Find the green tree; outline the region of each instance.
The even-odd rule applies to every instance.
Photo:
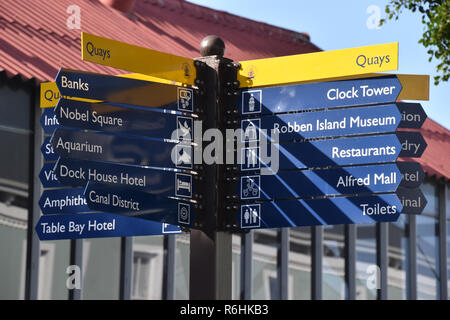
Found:
[[[448,81],[450,77],[450,72],[449,68],[450,60],[450,0],[392,0],[386,7],[387,19],[391,20],[393,19],[397,20],[403,9],[411,10],[413,12],[419,11],[422,15],[422,22],[425,26],[425,30],[419,42],[426,48],[428,48],[429,59],[430,63],[434,57],[440,61],[436,68],[437,72],[441,73],[434,77],[434,81],[436,85],[442,81]],[[381,19],[380,26],[386,23],[386,19]]]

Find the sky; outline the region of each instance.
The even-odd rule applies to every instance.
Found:
[[[407,10],[403,11],[398,21],[390,20],[380,28],[376,27],[378,19],[386,16],[384,10],[389,1],[381,0],[326,0],[316,1],[292,0],[188,0],[193,3],[234,14],[251,19],[298,32],[305,32],[309,34],[313,43],[324,50],[332,50],[394,42],[399,42],[399,69],[392,73],[407,74],[425,74],[430,75],[430,101],[420,101],[428,116],[446,128],[450,130],[450,112],[448,100],[450,96],[450,82],[441,82],[438,86],[434,85],[433,76],[437,75],[436,66],[439,62],[435,58],[429,63],[427,49],[418,43],[424,31],[420,13],[412,13]]]

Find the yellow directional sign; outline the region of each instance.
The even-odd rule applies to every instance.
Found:
[[[263,59],[244,61],[240,62],[241,68],[238,75],[238,79],[241,87],[258,87],[279,85],[283,85],[305,81],[323,80],[331,78],[396,70],[398,69],[398,43],[389,43],[385,44],[337,50],[311,53]]]
[[[194,65],[194,60],[137,46],[97,36],[83,32],[81,36],[82,42],[82,60],[104,65],[116,68],[177,82],[193,85],[196,77],[196,71]]]
[[[60,98],[62,97],[66,99],[70,99],[75,100],[89,102],[102,102],[99,100],[95,100],[76,97],[70,97],[62,96],[59,91],[55,82],[42,82],[40,89],[40,108],[47,108],[56,107],[57,104]]]
[[[43,108],[55,107],[60,97],[60,94],[55,82],[43,82],[45,83],[41,83],[40,90],[40,107]]]

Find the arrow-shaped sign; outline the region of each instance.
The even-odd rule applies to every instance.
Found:
[[[355,75],[397,70],[398,66],[398,43],[384,44],[338,50],[326,51],[263,59],[244,61],[240,61],[241,69],[238,75],[238,79],[242,87],[257,87],[275,85],[305,81],[319,80],[329,78]]]
[[[397,103],[398,108],[402,115],[402,119],[400,122],[399,128],[410,128],[417,129],[421,128],[427,117],[427,116],[420,103]]]
[[[238,108],[241,115],[251,115],[281,113],[286,112],[337,108],[339,107],[394,103],[402,89],[401,84],[395,76],[385,76],[383,77],[338,81],[312,83],[255,89],[243,90],[240,97]]]
[[[177,56],[113,40],[82,32],[81,36],[82,58],[83,60],[120,69],[144,74],[188,84],[193,85],[196,77],[196,71],[194,67],[194,61],[189,58]]]
[[[42,184],[43,188],[49,188],[62,187],[63,185],[59,182],[55,173],[54,174],[53,168],[55,167],[55,163],[54,162],[50,162],[48,163],[44,163],[44,164],[39,174],[39,177]]]
[[[249,200],[254,201],[255,199],[264,200],[298,198],[306,198],[320,196],[351,195],[395,192],[401,180],[401,176],[400,172],[395,164],[383,164],[381,165],[351,167],[343,167],[331,169],[326,169],[291,171],[287,171],[279,172],[275,175],[259,175],[241,176],[238,191],[241,200]]]
[[[258,228],[272,228],[325,225],[370,223],[383,222],[393,222],[397,220],[402,209],[402,206],[396,194],[383,194],[374,196],[323,198],[325,199],[286,200],[272,201],[250,204],[241,204],[237,217],[241,228],[253,229]]]
[[[402,151],[400,153],[399,157],[405,157],[420,158],[425,150],[427,146],[427,144],[420,132],[406,131],[398,131],[396,134],[400,142],[402,147]]]
[[[164,170],[146,167],[108,163],[91,161],[60,158],[55,167],[55,176],[60,183],[69,186],[84,186],[89,182],[130,189],[134,189],[143,191],[161,196],[167,196],[191,198],[195,197],[195,178],[192,174],[182,173],[178,169],[168,170]]]
[[[45,133],[52,133],[58,126],[59,125],[58,120],[55,113],[54,108],[46,108],[42,113],[40,121],[42,129],[43,129]]]
[[[164,197],[157,195],[153,195],[145,192],[134,190],[107,186],[98,184],[88,183],[85,191],[85,195],[89,208],[93,210],[113,213],[161,222],[179,226],[192,227],[195,217],[195,212],[197,209],[197,204],[193,201]]]
[[[402,175],[402,179],[399,187],[410,188],[415,188],[419,187],[422,183],[425,176],[423,169],[420,163],[414,162],[397,162],[397,165]]]
[[[173,143],[150,139],[138,138],[132,138],[107,134],[58,128],[55,131],[51,139],[51,145],[56,155],[64,158],[97,161],[116,162],[124,164],[130,164],[166,168],[192,169],[193,165],[193,149],[192,145],[181,143]]]
[[[89,209],[89,208],[84,197],[84,188],[70,188],[66,189],[44,190],[39,201],[39,205],[41,210],[44,215],[51,214],[58,214],[79,213],[93,211]]]
[[[58,157],[55,153],[53,148],[50,142],[51,138],[51,136],[48,136],[44,138],[44,141],[40,149],[44,157],[44,160],[47,161],[55,161],[59,158]]]
[[[147,220],[140,219],[107,213],[88,213],[86,214],[76,214],[54,215],[41,216],[35,227],[36,233],[41,241],[48,240],[78,239],[83,238],[123,237],[134,236],[160,235],[175,234],[182,233],[179,227]]]
[[[166,110],[159,110],[164,112],[151,112],[149,108],[139,108],[130,106],[126,107],[102,103],[91,103],[78,101],[74,100],[60,99],[55,110],[55,117],[62,126],[82,129],[95,130],[116,133],[153,137],[162,139],[193,140],[193,118],[175,114]]]
[[[243,147],[240,152],[241,162],[240,167],[241,171],[252,171],[259,170],[264,167],[271,167],[267,170],[290,170],[307,168],[332,167],[390,162],[395,162],[401,151],[401,145],[395,133],[386,135],[368,136],[298,142],[285,142],[278,144],[270,144],[270,156],[266,156],[268,152],[261,146],[251,147]]]
[[[401,115],[395,104],[355,108],[310,112],[292,113],[264,116],[257,118],[249,118],[240,120],[242,132],[241,142],[256,140],[257,142],[261,136],[266,136],[260,134],[260,129],[265,130],[267,135],[271,136],[272,133],[277,133],[280,141],[289,141],[328,137],[338,137],[350,135],[358,135],[395,132],[401,120]]]
[[[411,214],[421,214],[425,207],[427,203],[427,201],[422,191],[418,188],[407,188],[399,187],[396,192],[399,198],[401,203],[402,203],[403,209],[400,213]]]
[[[166,109],[192,113],[197,111],[196,103],[197,99],[197,90],[190,87],[184,87],[136,79],[99,74],[81,71],[77,71],[66,69],[60,69],[55,81],[60,93],[64,96],[92,99],[111,103],[111,102],[162,109]]]

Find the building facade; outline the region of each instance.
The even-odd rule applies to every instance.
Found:
[[[39,242],[33,229],[40,214],[37,204],[42,189],[38,176],[43,161],[40,149],[44,135],[40,127],[39,82],[52,80],[60,67],[112,74],[117,74],[118,70],[79,61],[80,30],[186,57],[197,57],[200,40],[208,34],[217,34],[225,40],[227,47],[225,56],[237,61],[318,51],[318,47],[310,42],[308,35],[289,31],[177,0],[153,1],[86,1],[77,3],[82,15],[80,29],[70,29],[67,24],[75,11],[68,10],[73,1],[26,1],[33,18],[23,13],[24,1],[3,1],[0,7],[0,174],[0,299],[189,299],[189,234],[158,236],[51,241]],[[397,222],[368,225],[345,225],[259,230],[233,235],[233,299],[448,299],[450,268],[450,197],[448,192],[450,172],[450,132],[429,118],[421,130],[429,146],[420,161],[427,176],[421,188],[428,202],[422,215],[401,215]],[[69,290],[73,264],[79,266],[81,290]],[[116,3],[129,3],[129,7],[117,7]]]

